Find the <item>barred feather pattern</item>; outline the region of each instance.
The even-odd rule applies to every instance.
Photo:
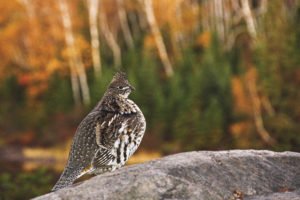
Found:
[[[120,112],[110,113],[101,124],[99,122],[96,126],[96,142],[100,148],[98,150],[92,161],[93,170],[89,173],[100,174],[107,171],[112,171],[119,168],[125,164],[125,163],[136,150],[141,142],[146,128],[146,124],[145,119],[142,113],[139,108],[135,105],[133,101],[128,99],[120,103],[124,109],[120,109]]]
[[[115,76],[108,89],[99,103],[82,121],[76,131],[71,148],[67,164],[60,178],[52,190],[53,191],[69,186],[78,178],[87,173],[92,174],[101,174],[106,172],[113,171],[123,166],[136,150],[141,143],[146,127],[146,122],[143,114],[137,105],[131,100],[127,98],[130,92],[128,93],[129,84],[127,80],[122,77]],[[123,85],[126,90],[116,89]]]

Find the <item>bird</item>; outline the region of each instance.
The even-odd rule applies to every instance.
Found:
[[[117,72],[113,77],[109,85],[102,98],[87,116],[82,121],[79,125],[75,133],[66,165],[59,179],[52,189],[53,192],[72,185],[75,180],[84,175],[87,174],[97,175],[113,171],[122,167],[137,149],[141,142],[146,129],[146,120],[140,108],[130,99],[128,97],[135,89],[129,82],[125,72]]]

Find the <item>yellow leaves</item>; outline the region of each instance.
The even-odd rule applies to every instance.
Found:
[[[161,26],[164,24],[169,22],[169,23],[173,21],[174,20],[176,15],[174,15],[176,10],[176,5],[177,1],[167,0],[153,0],[153,8],[158,25]],[[172,19],[173,17],[173,20]]]
[[[20,37],[22,35],[22,31],[24,26],[24,21],[21,16],[22,16],[22,10],[18,10],[18,13],[16,13],[17,9],[20,9],[18,4],[16,2],[12,1],[7,1],[9,2],[1,3],[0,6],[0,40],[0,56],[1,58],[0,67],[2,67],[13,61],[15,55],[15,51],[20,42],[21,42]]]
[[[142,8],[140,8],[140,3],[139,5],[136,1],[130,0],[124,0],[124,6],[126,10],[131,11],[137,11]]]
[[[75,35],[76,38],[75,39],[76,48],[75,49],[73,48],[64,47],[61,51],[61,55],[66,62],[72,55],[72,52],[75,51],[76,56],[81,58],[83,63],[86,68],[91,66],[92,64],[91,51],[91,47],[87,41],[82,37],[79,35]],[[60,69],[59,67],[58,70],[62,70],[62,65]]]
[[[251,125],[251,121],[249,120],[248,122],[246,121],[235,123],[230,126],[230,132],[236,137],[238,137],[242,138],[244,134],[248,131],[250,130],[248,129],[252,127]]]
[[[169,49],[174,52],[174,57],[180,57],[178,53],[180,51],[178,50],[180,46],[182,47],[186,44],[188,44],[184,42],[190,39],[189,38],[193,37],[195,32],[199,29],[200,24],[199,23],[199,6],[197,3],[193,3],[182,0],[153,0],[153,8],[155,17],[159,28],[162,32],[163,36],[167,35],[169,39],[171,44]],[[163,31],[168,31],[165,35]]]
[[[55,59],[51,59],[49,63],[47,64],[46,69],[47,73],[51,74],[55,72],[56,71],[57,71],[61,68],[62,64],[58,59],[54,58]]]
[[[48,87],[48,84],[43,82],[39,84],[38,84],[28,87],[26,93],[27,91],[27,95],[29,99],[33,99],[33,100],[37,98],[42,94],[45,92]]]
[[[159,26],[163,26],[167,24],[170,26],[172,30],[177,31],[190,31],[195,29],[199,22],[199,10],[197,5],[193,5],[192,3],[188,3],[183,0],[153,0],[153,6],[156,18]]]
[[[147,49],[154,49],[156,46],[155,39],[153,35],[146,35],[144,39],[144,48]]]
[[[20,15],[20,11],[22,12],[23,10],[21,6],[18,2],[17,0],[11,0],[9,1],[2,1],[0,4],[0,12],[1,10],[0,19],[0,24],[7,23],[9,23],[11,19],[17,17],[15,16]],[[18,13],[16,12],[17,10],[18,12]]]
[[[195,31],[199,26],[199,18],[200,20],[199,11],[199,5],[194,5],[194,4],[183,1],[182,5],[181,6],[181,28],[180,26],[181,31],[186,33],[187,34],[195,32]]]
[[[19,85],[24,86],[25,86],[29,84],[31,80],[30,76],[27,74],[20,74],[18,78],[18,81]]]
[[[119,27],[119,23],[118,10],[117,11],[118,5],[117,7],[116,1],[106,0],[102,1],[101,0],[101,4],[100,8],[102,9],[99,11],[106,15],[106,17],[108,20],[109,21],[107,25],[108,25],[111,30],[112,31],[117,30],[121,27]]]
[[[240,113],[246,113],[249,115],[253,114],[252,113],[251,101],[250,100],[245,89],[245,84],[244,84],[242,79],[238,77],[233,77],[231,81],[232,94],[234,98],[235,102],[235,107],[234,105],[235,112]]]
[[[48,82],[49,76],[50,74],[44,71],[36,71],[31,73],[19,74],[18,77],[18,83],[26,88],[26,94],[29,99],[33,100],[37,98],[43,93],[47,90],[48,86]]]
[[[206,48],[210,46],[211,40],[211,33],[209,32],[204,32],[200,34],[197,38],[196,44],[201,47],[202,47]]]
[[[90,44],[82,37],[80,36],[79,35],[76,39],[76,46],[78,50],[80,53],[79,57],[80,55],[82,58],[83,63],[85,67],[88,67],[92,65],[91,50]]]

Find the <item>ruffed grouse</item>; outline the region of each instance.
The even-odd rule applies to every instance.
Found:
[[[90,174],[99,174],[117,169],[124,165],[131,155],[135,152],[142,140],[146,127],[146,122],[142,112],[139,108],[132,100],[128,99],[129,94],[135,89],[130,85],[124,72],[118,72],[113,78],[108,88],[103,97],[97,105],[82,121],[76,131],[71,148],[67,164],[60,178],[52,190],[53,191],[69,186],[78,178],[87,173]]]

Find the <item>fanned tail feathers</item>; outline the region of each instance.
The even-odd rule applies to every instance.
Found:
[[[65,168],[62,174],[59,179],[55,185],[52,189],[51,191],[55,191],[69,186],[78,178],[87,172],[82,173],[83,170],[77,169],[73,169],[66,167],[68,168]]]

